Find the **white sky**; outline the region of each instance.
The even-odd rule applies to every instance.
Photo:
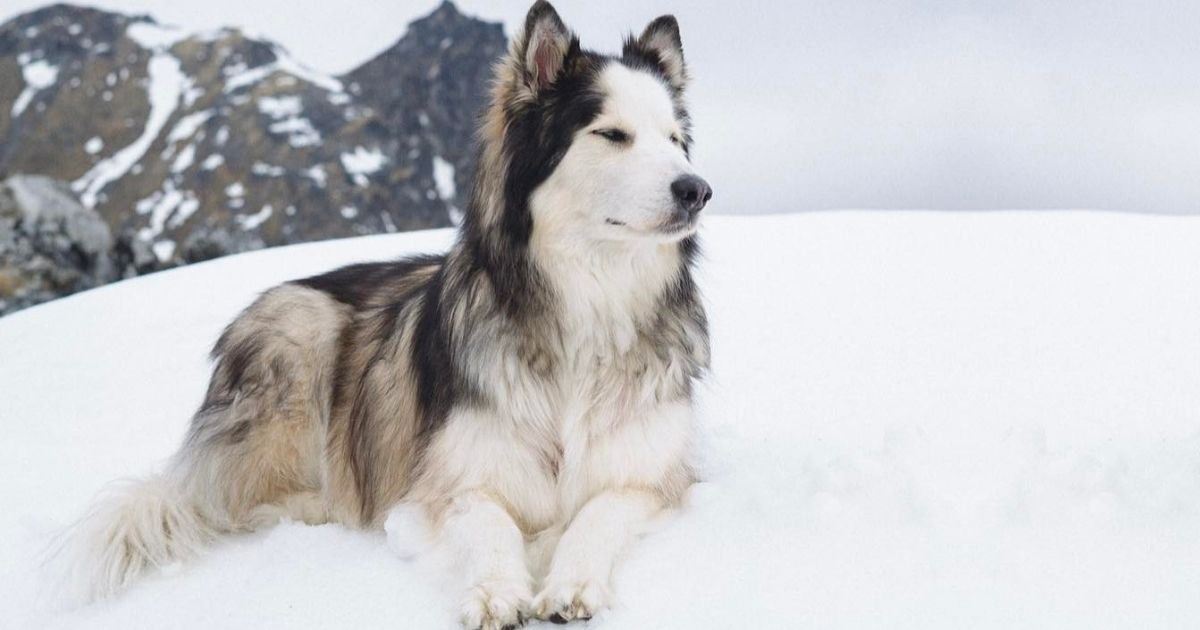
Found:
[[[615,52],[622,35],[669,11],[678,15],[695,83],[691,92],[700,171],[715,185],[714,208],[724,212],[756,212],[832,208],[1084,208],[1200,212],[1200,4],[1191,0],[1110,1],[820,0],[807,2],[704,0],[557,0],[556,8],[590,48]],[[345,71],[392,44],[409,20],[432,10],[438,0],[303,2],[276,0],[98,0],[94,5],[130,12],[149,12],[161,21],[198,29],[233,24],[280,42],[312,67],[332,72]],[[460,0],[463,11],[513,26],[521,22],[528,0]],[[5,0],[0,19],[43,4],[33,0]]]

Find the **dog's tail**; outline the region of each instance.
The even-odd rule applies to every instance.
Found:
[[[107,489],[83,518],[70,529],[56,555],[60,555],[61,598],[65,604],[83,604],[113,595],[144,573],[196,555],[218,533],[186,495],[184,489],[167,477],[154,476],[148,478],[115,483]]]

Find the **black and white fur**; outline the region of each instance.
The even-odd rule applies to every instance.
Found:
[[[193,555],[216,536],[269,525],[282,517],[376,528],[392,506],[408,506],[429,522],[435,541],[453,556],[461,583],[461,621],[466,628],[497,629],[517,625],[527,616],[560,620],[587,618],[611,604],[610,577],[616,557],[647,520],[676,503],[692,481],[692,391],[710,359],[705,314],[692,276],[698,215],[712,193],[689,165],[689,119],[682,98],[688,81],[676,19],[657,18],[615,58],[584,50],[548,2],[536,2],[507,56],[497,65],[492,103],[482,122],[480,169],[459,238],[448,254],[349,267],[270,289],[230,324],[214,347],[214,375],[184,443],[163,474],[127,485],[99,503],[77,532],[83,555],[73,575],[91,598],[112,594],[145,570]]]

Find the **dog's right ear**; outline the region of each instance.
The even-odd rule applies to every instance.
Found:
[[[562,21],[551,4],[544,0],[538,0],[531,8],[526,17],[524,30],[520,43],[514,50],[512,62],[519,65],[525,87],[533,97],[552,86],[562,73],[568,56],[573,46],[577,44],[574,36]]]

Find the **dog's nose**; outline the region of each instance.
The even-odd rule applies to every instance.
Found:
[[[703,209],[712,196],[712,189],[705,180],[695,175],[685,175],[672,182],[671,189],[674,197],[682,209],[693,215]]]

